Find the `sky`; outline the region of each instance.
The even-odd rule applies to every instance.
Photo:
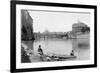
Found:
[[[40,11],[30,10],[28,11],[33,20],[33,31],[36,32],[41,32],[41,33],[45,31],[46,30],[48,30],[50,32],[64,32],[71,31],[72,30],[72,26],[73,24],[78,22],[79,21],[84,23],[88,25],[89,27],[90,23],[90,14],[88,13],[82,13],[68,12],[60,12],[46,11]]]

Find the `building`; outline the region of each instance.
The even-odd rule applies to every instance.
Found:
[[[80,22],[76,23],[72,25],[72,30],[73,34],[80,34],[85,33],[85,32],[90,30],[88,26],[84,23]]]

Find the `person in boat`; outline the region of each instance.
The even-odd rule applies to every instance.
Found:
[[[69,54],[72,56],[74,56],[74,50],[71,50],[73,51]]]
[[[44,53],[43,55],[43,49],[42,51],[41,45],[39,45],[38,52],[39,56],[40,54],[40,58],[43,62],[43,57]]]

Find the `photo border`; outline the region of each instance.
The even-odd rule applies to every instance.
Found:
[[[11,22],[11,26],[9,27],[11,27],[10,32],[10,44],[11,50],[10,53],[11,51],[10,57],[11,57],[10,61],[11,59],[10,64],[11,64],[10,67],[11,70],[9,71],[14,72],[22,72],[37,71],[54,70],[69,69],[73,69],[86,68],[97,67],[97,6],[92,5],[88,5],[74,4],[69,4],[59,3],[55,3],[41,2],[27,1],[11,1],[11,20],[10,18]],[[24,5],[30,5],[45,6],[60,7],[65,7],[78,8],[93,9],[94,9],[94,64],[84,65],[80,65],[66,66],[62,66],[52,67],[48,67],[34,68],[30,68],[20,69],[16,69],[16,6],[17,4]]]

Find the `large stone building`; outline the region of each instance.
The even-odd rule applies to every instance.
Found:
[[[22,38],[20,39],[25,40],[34,40],[33,29],[33,20],[29,14],[30,13],[26,10],[21,10],[21,25],[22,23],[21,28],[21,34]]]
[[[79,22],[72,25],[72,30],[73,34],[82,34],[88,31],[90,31],[90,29],[85,23]]]

